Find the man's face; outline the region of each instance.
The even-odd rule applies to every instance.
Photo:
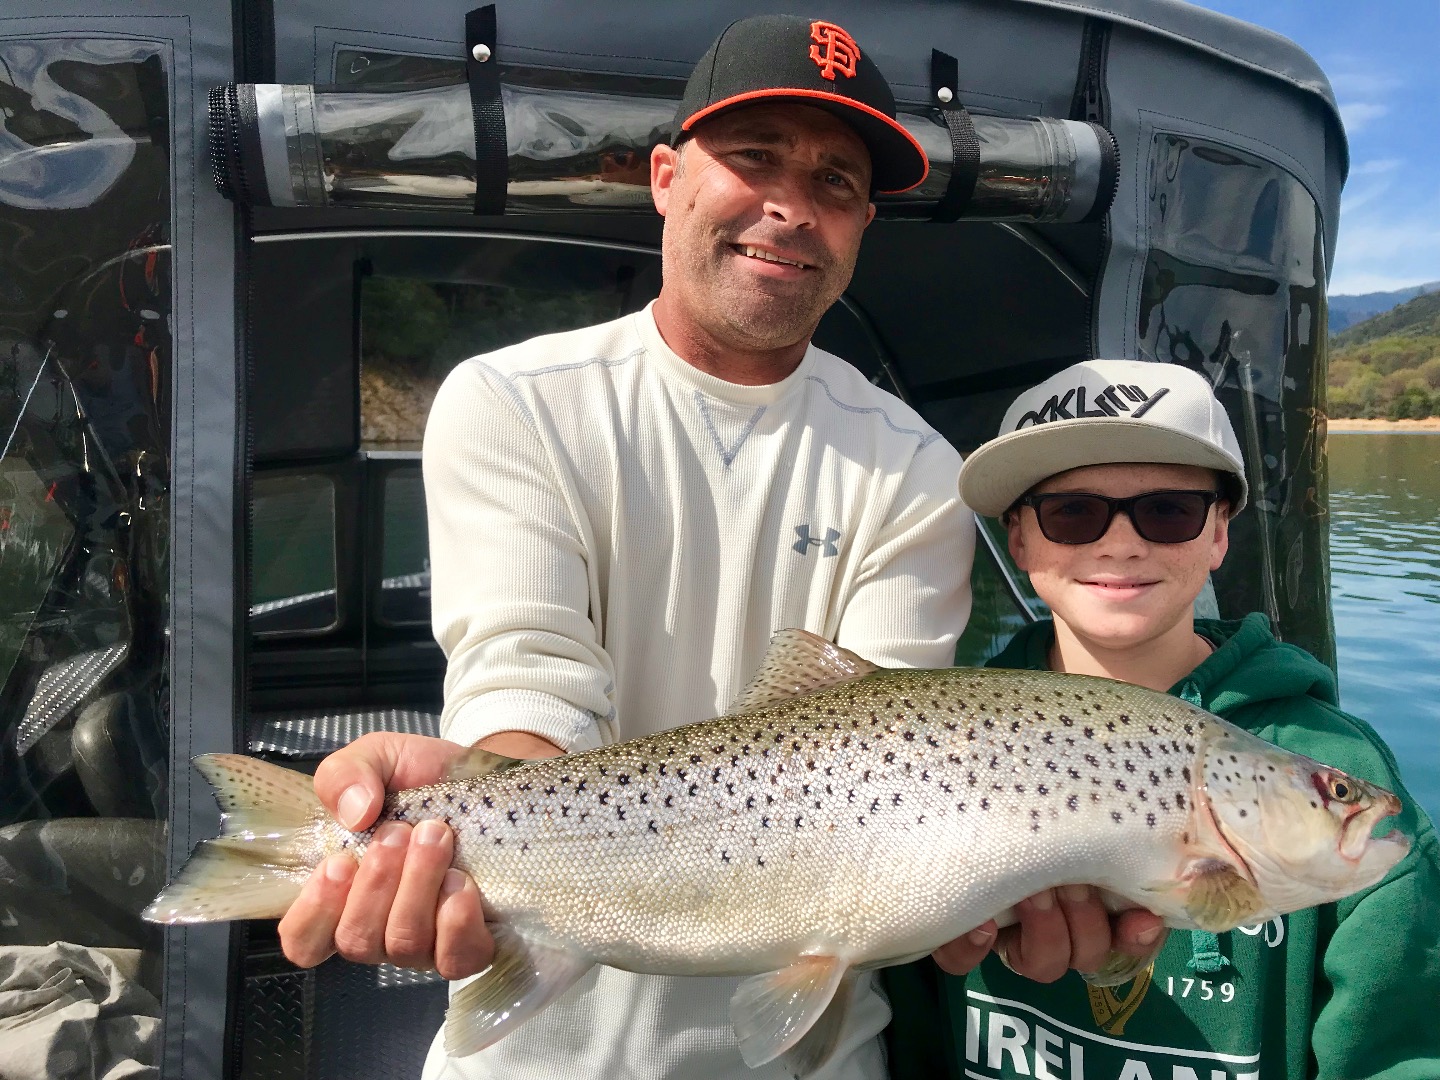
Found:
[[[876,212],[869,199],[871,168],[867,147],[847,124],[822,109],[789,103],[751,105],[702,122],[682,149],[658,146],[652,154],[652,192],[657,209],[664,216],[663,257],[664,288],[684,314],[721,343],[748,350],[777,350],[808,339],[824,312],[839,298],[851,279],[863,232]]]
[[[1019,507],[1007,524],[1010,551],[1017,565],[1029,574],[1034,590],[1085,644],[1107,650],[1135,648],[1153,642],[1191,616],[1193,604],[1209,573],[1220,566],[1228,547],[1228,515],[1221,504],[1214,505],[1199,537],[1182,544],[1158,544],[1141,539],[1127,515],[1117,513],[1105,535],[1089,545],[1061,545],[1043,537],[1032,507]],[[1157,490],[1217,490],[1216,474],[1199,467],[1156,464],[1108,464],[1078,468],[1051,477],[1034,488],[1034,493],[1085,492],[1120,498]]]

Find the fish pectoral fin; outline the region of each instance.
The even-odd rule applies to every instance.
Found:
[[[816,1072],[829,1061],[836,1048],[848,1014],[852,996],[852,989],[858,973],[852,968],[842,978],[828,1005],[810,1028],[791,1049],[781,1055],[780,1062],[796,1080],[802,1080]]]
[[[1113,987],[1120,986],[1132,980],[1153,965],[1166,940],[1166,935],[1162,934],[1154,946],[1143,955],[1135,956],[1115,950],[1110,951],[1102,965],[1094,972],[1082,973],[1082,977],[1087,984],[1098,987]]]
[[[452,994],[444,1025],[446,1053],[455,1057],[467,1056],[493,1044],[540,1011],[582,977],[593,965],[592,961],[569,950],[536,942],[504,924],[489,924],[496,948],[491,966]]]
[[[472,747],[451,761],[443,776],[441,781],[454,781],[472,779],[526,764],[526,760],[512,758],[476,747]]]
[[[770,706],[789,699],[859,679],[884,669],[808,631],[793,628],[780,630],[774,635],[755,675],[726,712],[732,715]]]
[[[1214,858],[1201,858],[1193,861],[1173,886],[1173,890],[1181,897],[1185,911],[1200,929],[1217,933],[1254,921],[1255,917],[1268,910],[1268,905],[1255,885],[1226,863]]]
[[[801,1059],[792,1064],[788,1056],[785,1064],[795,1072],[821,1054],[828,1056],[839,1029],[832,1020],[821,1023],[848,972],[848,965],[831,956],[805,956],[783,969],[746,979],[737,989],[730,1002],[730,1012],[743,1060],[753,1069],[782,1056],[796,1052]],[[809,1042],[806,1035],[819,1025],[823,1029],[817,1042]],[[848,992],[840,1001],[840,1021],[849,998]],[[807,1068],[810,1072],[823,1060],[823,1056]]]

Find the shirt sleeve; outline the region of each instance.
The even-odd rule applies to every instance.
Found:
[[[956,643],[968,620],[971,607],[970,575],[975,545],[974,514],[958,497],[960,455],[949,443],[939,437],[917,454],[891,507],[890,518],[863,559],[850,596],[846,598],[835,642],[882,666],[932,668],[953,666]]]
[[[498,731],[515,730],[537,734],[570,751],[601,744],[601,727],[612,715],[613,668],[589,616],[592,591],[582,517],[527,405],[506,377],[477,359],[457,367],[442,386],[427,422],[423,453],[431,564],[433,632],[448,660],[440,730],[450,740],[470,744]]]

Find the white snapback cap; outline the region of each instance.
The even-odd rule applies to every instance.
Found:
[[[1232,513],[1238,513],[1247,502],[1248,490],[1239,444],[1226,413],[1203,376],[1179,365],[1130,360],[1090,360],[1071,366],[1020,395],[1005,414],[998,437],[981,446],[965,460],[960,477],[961,498],[975,511],[986,516],[1000,516],[1041,480],[1074,468],[1107,463],[1152,463],[1190,465],[1217,470],[1233,478]]]

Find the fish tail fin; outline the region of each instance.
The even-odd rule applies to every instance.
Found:
[[[315,831],[326,815],[310,776],[242,755],[214,754],[195,758],[195,765],[214,788],[222,813],[222,836],[201,842],[173,880],[141,914],[145,920],[162,923],[204,923],[238,919],[275,918],[285,914],[322,855]]]

